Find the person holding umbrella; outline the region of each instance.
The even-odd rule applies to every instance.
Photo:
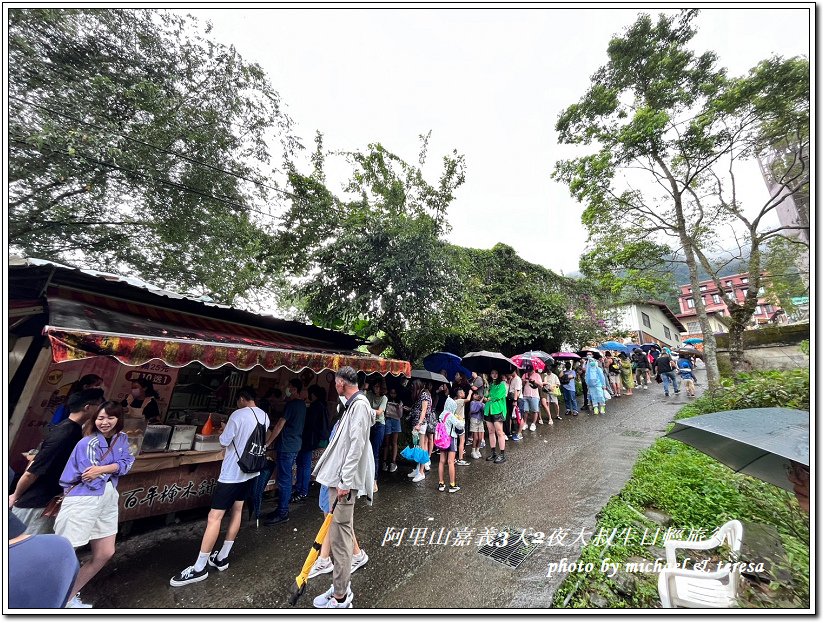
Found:
[[[636,348],[633,353],[631,358],[635,376],[635,384],[640,387],[643,386],[644,391],[648,389],[649,373],[650,364],[646,356],[640,348]]]
[[[573,370],[571,361],[566,361],[565,369],[560,378],[562,391],[566,409],[565,415],[569,415],[578,416],[578,408],[576,396],[576,372]]]
[[[490,374],[490,386],[484,410],[484,418],[489,435],[491,452],[486,460],[496,463],[506,462],[505,453],[505,438],[503,428],[503,423],[507,416],[506,408],[507,392],[507,386],[497,369],[491,369]],[[496,452],[500,448],[500,455]]]

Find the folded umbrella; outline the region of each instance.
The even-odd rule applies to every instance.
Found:
[[[791,460],[809,467],[810,413],[793,409],[771,407],[717,412],[677,421],[674,428],[666,436],[683,442],[723,463],[735,471],[744,473],[787,490],[793,491],[793,485],[786,476]]]
[[[484,351],[479,351],[466,354],[461,360],[464,366],[478,373],[488,373],[494,369],[501,373],[508,373],[517,370],[518,366],[509,358],[498,352]]]
[[[443,370],[446,370],[446,375],[450,381],[454,380],[455,373],[459,372],[466,378],[471,377],[471,371],[464,366],[459,356],[448,352],[440,351],[431,354],[424,358],[423,365],[426,370],[439,373]]]
[[[330,512],[326,514],[324,521],[319,530],[310,549],[300,573],[296,578],[289,601],[290,605],[294,606],[305,590],[309,574],[314,564],[318,557],[324,540],[327,534],[333,518],[333,514],[338,500],[335,499]]]

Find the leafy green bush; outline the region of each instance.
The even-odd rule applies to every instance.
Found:
[[[799,345],[799,347],[803,354],[807,355],[808,357],[810,354],[810,346],[809,339],[804,339]]]

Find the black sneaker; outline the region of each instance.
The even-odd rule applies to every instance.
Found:
[[[209,557],[208,561],[208,565],[222,571],[227,569],[229,565],[228,557],[218,560],[219,551],[215,549]]]
[[[495,453],[492,454],[486,457],[487,462],[488,461],[492,461],[496,460],[498,455]]]
[[[290,500],[290,504],[297,504],[305,502],[307,498],[307,496],[301,495],[296,493],[291,496]]]
[[[563,420],[563,418],[559,415],[557,415],[556,417],[555,415],[555,419],[559,421]]]
[[[208,577],[209,573],[205,567],[200,571],[195,571],[194,565],[185,569],[170,579],[170,585],[173,587],[178,587],[204,580]]]
[[[680,392],[681,391],[677,389],[675,390],[674,391],[675,394],[679,394]]]
[[[439,483],[438,486],[438,491],[442,492],[445,491],[445,483]]]
[[[670,394],[666,392],[664,393],[665,397],[669,397]]]
[[[271,526],[287,522],[289,518],[288,513],[283,515],[278,515],[277,513],[273,513],[268,516],[264,522],[264,526]]]
[[[503,455],[498,455],[494,460],[493,462],[496,464],[505,462],[507,460],[506,459],[505,455],[501,454]]]

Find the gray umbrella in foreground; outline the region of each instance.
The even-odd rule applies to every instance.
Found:
[[[789,482],[786,472],[790,459],[809,467],[810,414],[805,411],[783,408],[753,408],[712,413],[677,421],[673,430],[665,435],[687,444],[725,464],[735,471],[744,473],[792,492],[794,486]]]
[[[446,377],[438,373],[431,372],[427,370],[412,370],[411,374],[411,378],[415,379],[415,378],[419,379],[430,380],[449,384],[450,382]]]

